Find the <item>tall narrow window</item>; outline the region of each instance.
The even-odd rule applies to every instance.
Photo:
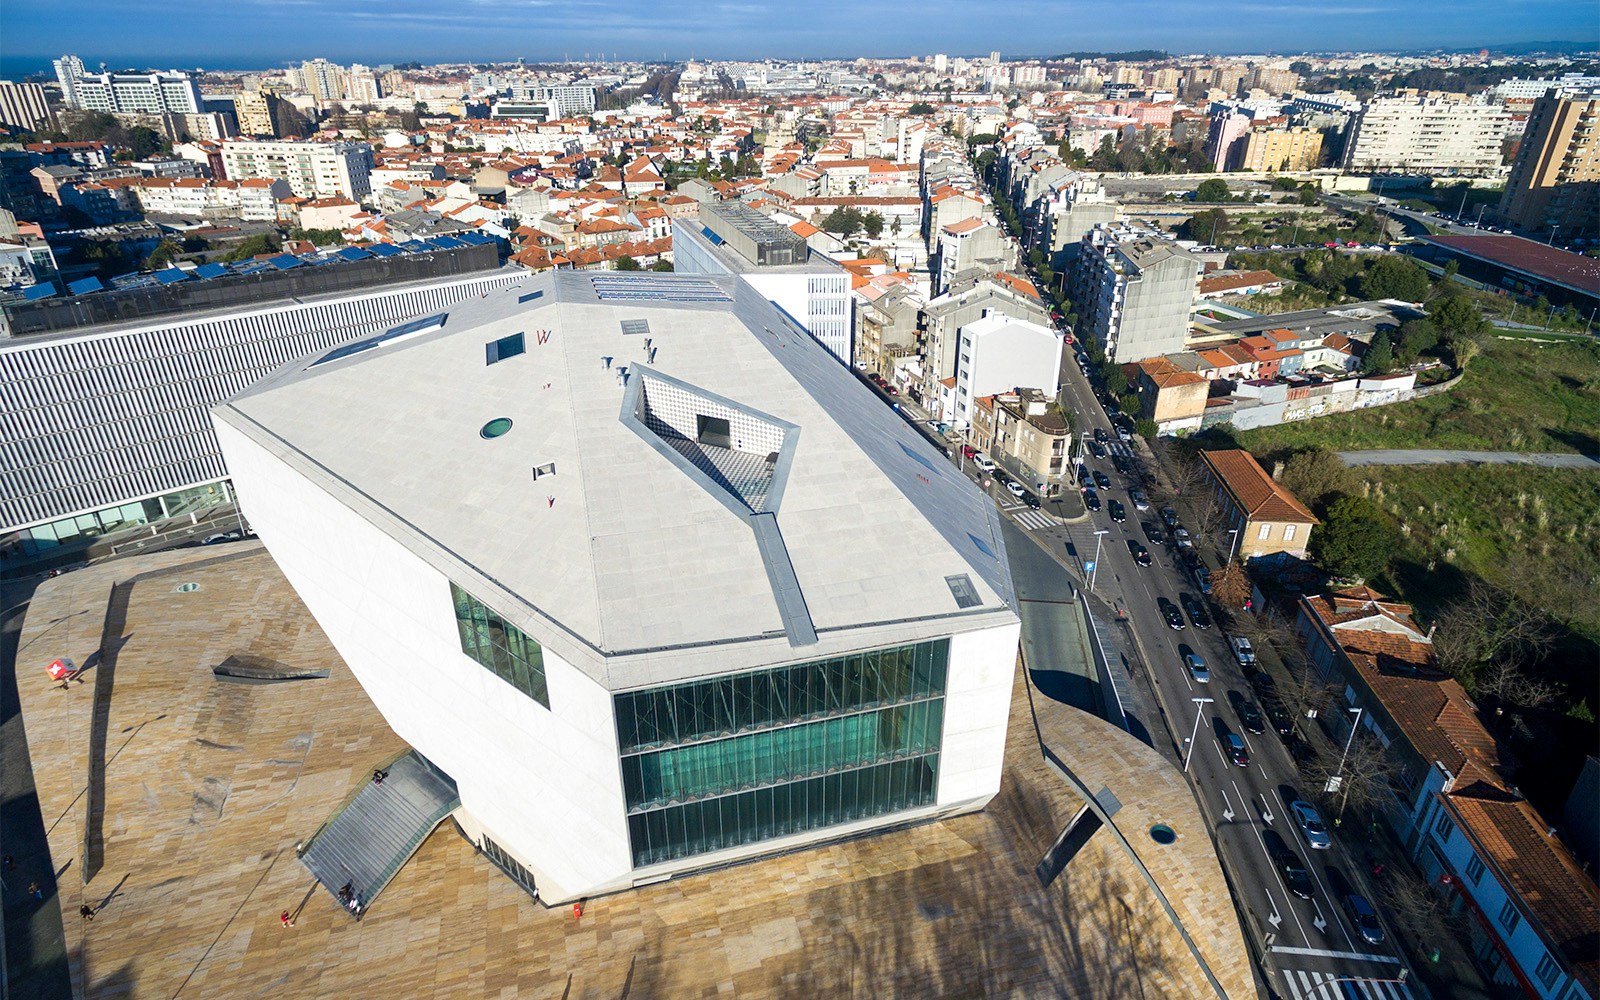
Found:
[[[508,624],[494,611],[452,582],[451,589],[462,651],[505,681],[546,708],[550,707],[540,644],[515,627]]]

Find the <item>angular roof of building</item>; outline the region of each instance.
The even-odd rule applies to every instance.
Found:
[[[775,307],[739,279],[678,275],[554,272],[286,368],[213,412],[218,423],[233,427],[366,518],[561,656],[612,689],[654,684],[767,662],[816,659],[840,652],[994,625],[997,615],[1014,618],[1010,583],[995,507],[929,444]],[[499,417],[510,422],[499,436],[485,437]]]
[[[1270,477],[1246,450],[1233,449],[1201,451],[1201,458],[1251,520],[1288,521],[1316,524],[1319,520],[1286,489]]]

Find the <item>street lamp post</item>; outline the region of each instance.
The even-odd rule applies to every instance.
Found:
[[[1553,224],[1551,235],[1546,244],[1553,246],[1554,239],[1559,229],[1559,224]]]
[[[1197,705],[1197,712],[1195,722],[1185,757],[1183,771],[1188,773],[1190,762],[1198,734],[1198,730],[1205,704],[1213,703],[1215,699],[1208,697],[1195,697],[1191,699]]]
[[[1484,212],[1487,207],[1487,202],[1479,206],[1476,222],[1476,227],[1481,228],[1481,222]]]
[[[1102,529],[1093,532],[1097,539],[1095,557],[1092,563],[1090,573],[1089,589],[1090,593],[1094,592],[1100,557],[1103,540],[1103,536],[1109,533],[1109,529]]]
[[[1342,772],[1356,732],[1358,728],[1363,709],[1359,707],[1346,710],[1355,714],[1355,718],[1344,748],[1336,775],[1338,783],[1338,789],[1341,793],[1341,799],[1339,813],[1340,821],[1348,799],[1348,789],[1345,785]]]

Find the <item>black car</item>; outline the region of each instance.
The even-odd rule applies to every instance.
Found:
[[[1165,537],[1160,527],[1153,522],[1147,521],[1142,521],[1141,525],[1148,540],[1153,544],[1159,545],[1164,543]]]
[[[1180,600],[1192,623],[1197,629],[1207,629],[1211,627],[1211,620],[1201,601],[1188,593],[1181,593]]]
[[[1103,443],[1109,441],[1109,436],[1107,431],[1101,428],[1095,428],[1093,432],[1094,441]]]
[[[1035,494],[1030,491],[1025,493],[1022,499],[1029,507],[1035,509],[1041,509],[1041,501]]]
[[[1296,853],[1285,846],[1280,846],[1272,855],[1274,864],[1291,893],[1303,899],[1311,899],[1314,894],[1314,884],[1310,873]]]
[[[1098,469],[1093,472],[1093,478],[1097,487],[1101,489],[1110,489],[1112,485],[1111,481],[1108,475]]]
[[[1080,487],[1090,485],[1093,481],[1091,473],[1087,466],[1080,464],[1077,468],[1077,482]]]
[[[1169,506],[1161,507],[1160,514],[1162,521],[1169,530],[1175,529],[1178,526],[1179,520],[1176,510]]]
[[[1125,509],[1123,504],[1117,500],[1113,499],[1109,501],[1109,513],[1111,520],[1117,523],[1121,523],[1125,521],[1126,514]]]
[[[1105,458],[1107,454],[1105,447],[1099,441],[1089,441],[1088,446],[1091,453],[1097,458]]]
[[[1101,508],[1101,503],[1098,493],[1091,489],[1086,489],[1083,493],[1083,501],[1087,509],[1091,512],[1098,512]]]
[[[1236,706],[1237,713],[1242,727],[1247,731],[1253,734],[1260,735],[1264,733],[1264,722],[1262,714],[1258,707],[1252,702],[1240,699]]]
[[[1174,630],[1183,630],[1186,626],[1183,616],[1177,607],[1165,598],[1160,598],[1158,602],[1161,613],[1167,624]]]
[[[1276,686],[1273,677],[1263,670],[1258,670],[1250,676],[1250,683],[1260,697],[1265,701],[1275,697]]]
[[[1191,571],[1196,567],[1202,564],[1200,556],[1193,549],[1183,550],[1180,554],[1180,559],[1185,569]]]
[[[1114,466],[1118,472],[1125,475],[1129,473],[1131,469],[1131,464],[1125,456],[1119,455],[1115,455],[1112,459]]]
[[[1152,563],[1150,552],[1145,546],[1134,540],[1129,540],[1128,545],[1131,553],[1136,564],[1142,567],[1149,567]]]

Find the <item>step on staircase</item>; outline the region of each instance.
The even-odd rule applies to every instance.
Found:
[[[300,860],[336,900],[341,887],[351,883],[364,913],[385,887],[438,824],[461,804],[454,781],[413,750],[388,765],[381,785],[368,780],[355,796],[300,849]]]

